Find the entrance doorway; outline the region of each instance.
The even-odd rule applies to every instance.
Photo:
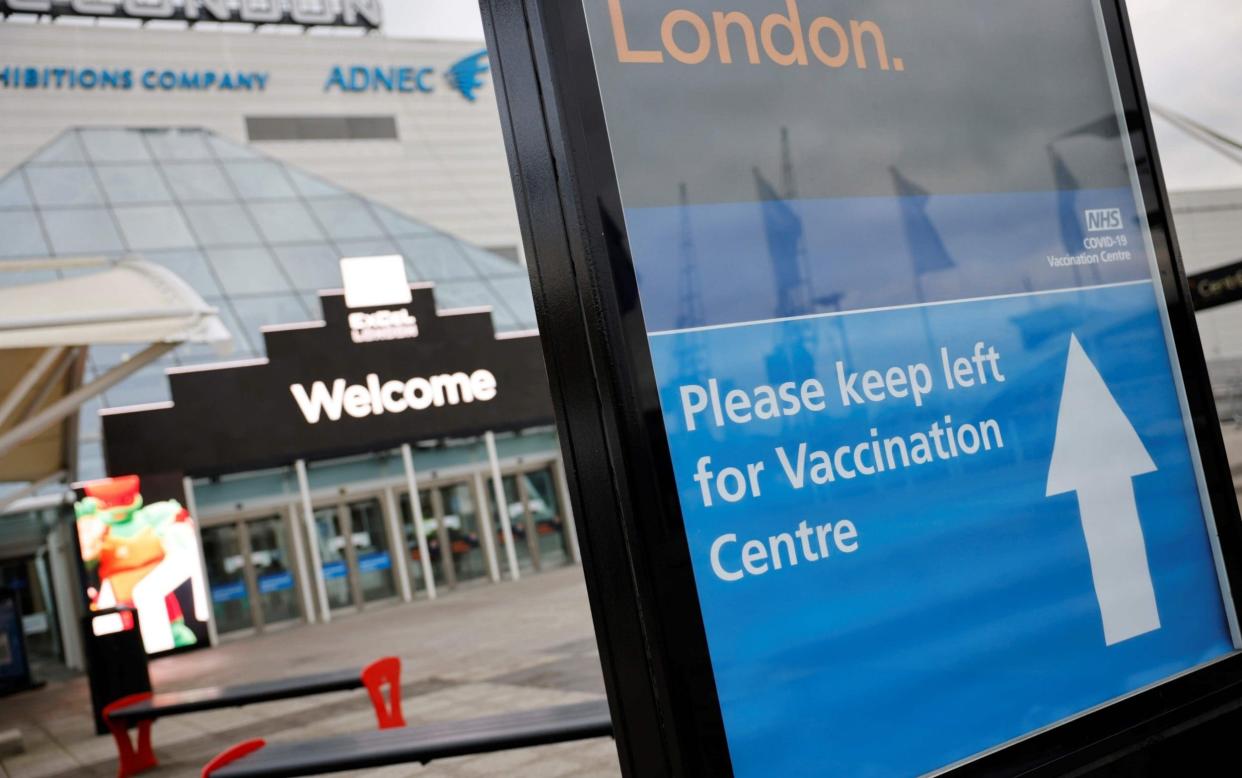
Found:
[[[515,550],[519,564],[524,569],[542,570],[566,564],[571,560],[565,528],[565,517],[561,507],[551,464],[536,469],[504,475],[502,479],[514,540]],[[496,513],[494,491],[489,489],[489,503],[492,513]]]
[[[61,649],[54,605],[51,593],[46,550],[42,550],[29,556],[0,560],[0,586],[13,590],[17,597],[28,656],[32,666],[46,662],[55,662],[60,659]]]
[[[273,514],[203,527],[202,532],[205,561],[217,631],[223,633],[252,629],[259,631],[276,624],[297,620],[302,616],[288,522],[284,515]]]
[[[479,515],[479,503],[474,481],[459,481],[420,489],[419,493],[424,529],[434,577],[437,585],[453,588],[460,582],[490,577],[483,536],[486,518]],[[400,498],[403,532],[410,560],[409,569],[412,582],[417,590],[423,589],[420,553],[408,493],[403,493]]]
[[[397,595],[386,519],[379,497],[355,501],[316,508],[314,515],[322,569],[329,607],[333,609],[361,609],[365,604],[393,598]]]

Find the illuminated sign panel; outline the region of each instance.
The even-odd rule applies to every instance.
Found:
[[[143,643],[149,655],[183,649],[207,646],[208,598],[203,575],[202,554],[194,519],[183,506],[179,482],[174,480],[176,496],[155,497],[159,489],[134,474],[79,484],[75,508],[78,545],[85,575],[86,593],[91,611],[123,606],[136,609]],[[90,621],[96,635],[135,628],[131,617],[126,613],[100,616]]]
[[[267,359],[168,371],[171,404],[105,411],[102,420],[108,473],[173,471],[193,475],[211,475],[274,466],[287,466],[295,461],[386,451],[407,443],[542,426],[552,422],[549,391],[537,333],[495,333],[489,308],[437,311],[432,285],[407,285],[396,289],[381,282],[372,291],[386,296],[362,298],[378,305],[354,308],[345,303],[346,292],[320,293],[325,321],[278,326],[264,330]],[[350,258],[343,262],[345,281],[357,291],[358,271],[370,258]],[[367,283],[386,277],[382,256],[378,275],[362,274]],[[393,307],[404,290],[410,303]]]

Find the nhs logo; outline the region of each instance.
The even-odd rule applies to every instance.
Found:
[[[1086,224],[1088,232],[1119,231],[1123,229],[1121,210],[1117,208],[1109,209],[1091,209],[1085,211]]]

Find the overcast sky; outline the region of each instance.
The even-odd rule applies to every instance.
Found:
[[[1194,119],[1236,139],[1242,139],[1242,88],[1242,52],[1237,42],[1242,33],[1242,3],[1237,0],[1129,0],[1129,5],[1138,46],[1141,66],[1150,100]],[[1168,184],[1174,190],[1242,185],[1242,166],[1193,140],[1167,122],[1156,119],[1157,135]],[[476,0],[385,0],[387,35],[482,40],[483,34]]]

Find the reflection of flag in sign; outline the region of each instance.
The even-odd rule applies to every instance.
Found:
[[[1050,147],[1048,151],[1053,165],[1056,186],[1059,192],[1059,214],[1062,237],[1066,250],[1070,255],[1083,251],[1085,238],[1079,218],[1076,193],[1080,188],[1079,183],[1069,170],[1064,160],[1056,150]]]
[[[894,166],[891,170],[897,193],[900,197],[903,221],[909,247],[913,257],[914,270],[917,276],[942,270],[953,269],[955,265],[940,236],[927,214],[928,192],[904,176]]]
[[[485,60],[488,52],[484,48],[459,60],[448,68],[445,74],[448,83],[470,101],[476,101],[475,91],[485,86],[481,76],[489,71],[489,67]]]
[[[1111,114],[1106,114],[1102,118],[1095,120],[1068,132],[1058,137],[1055,142],[1069,138],[1082,136],[1103,138],[1107,139],[1119,137],[1120,129],[1117,118]]]
[[[774,280],[778,296],[778,315],[783,316],[807,313],[799,304],[807,286],[801,259],[801,245],[803,238],[803,224],[801,218],[756,168],[753,172],[762,209],[766,240],[772,265]]]

